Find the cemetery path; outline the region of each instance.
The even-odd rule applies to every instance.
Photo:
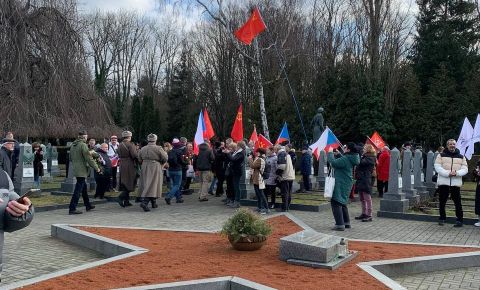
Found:
[[[115,203],[99,205],[94,211],[76,216],[69,216],[66,210],[60,210],[38,213],[32,223],[28,228],[12,234],[5,234],[4,263],[1,286],[14,282],[99,260],[103,258],[96,253],[67,244],[50,237],[50,225],[56,223],[92,225],[167,228],[175,228],[187,230],[218,230],[222,224],[232,213],[232,209],[224,207],[220,198],[210,198],[209,202],[198,203],[196,195],[185,196],[186,203],[168,206],[161,202],[159,208],[145,214],[137,205],[127,208],[121,208]],[[453,228],[450,224],[441,227],[434,223],[381,218],[375,218],[373,222],[367,223],[352,221],[352,229],[341,233],[344,237],[359,239],[367,239],[410,242],[433,243],[480,246],[479,229],[472,226],[465,226],[461,228]],[[332,213],[328,210],[321,212],[307,212],[291,211],[290,213],[304,221],[308,225],[319,232],[332,233],[330,229],[333,224]],[[360,205],[357,201],[349,206],[351,218],[360,213]],[[374,212],[378,207],[378,199],[374,197]],[[480,285],[480,277],[475,275],[472,279]],[[22,253],[17,257],[16,253]]]

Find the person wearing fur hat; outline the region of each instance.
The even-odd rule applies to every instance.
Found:
[[[135,191],[136,175],[136,166],[138,162],[138,157],[137,150],[135,144],[131,142],[132,132],[128,131],[124,131],[122,134],[123,141],[119,144],[117,153],[120,159],[120,190],[121,192],[118,197],[118,202],[121,207],[131,206],[132,205],[129,200],[130,198],[130,192]]]
[[[142,184],[142,191],[140,195],[141,199],[141,206],[143,210],[147,212],[151,210],[148,207],[148,203],[151,202],[153,208],[157,208],[156,199],[162,196],[163,176],[163,168],[168,158],[167,154],[161,146],[156,145],[157,135],[151,133],[147,136],[148,144],[140,149],[138,156],[138,159],[141,164]]]

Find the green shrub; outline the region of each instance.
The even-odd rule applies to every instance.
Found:
[[[236,243],[241,237],[255,236],[267,236],[271,234],[272,230],[270,225],[258,215],[254,213],[250,210],[245,208],[241,208],[231,217],[224,224],[220,233],[225,236],[231,236]]]

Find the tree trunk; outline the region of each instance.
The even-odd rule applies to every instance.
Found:
[[[253,69],[255,70],[255,84],[259,98],[259,102],[261,119],[263,132],[265,137],[270,140],[265,106],[264,91],[263,86],[261,69],[260,62],[260,51],[259,49],[257,40],[255,38],[254,43],[254,45],[255,57],[257,61],[258,65],[253,65]]]

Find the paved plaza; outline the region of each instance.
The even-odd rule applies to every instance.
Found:
[[[69,216],[66,209],[37,213],[33,222],[28,228],[12,234],[6,234],[2,280],[3,285],[80,265],[86,263],[102,259],[102,256],[94,252],[70,245],[50,237],[50,225],[56,223],[91,225],[167,228],[175,228],[187,230],[217,230],[234,210],[223,206],[221,199],[213,197],[207,202],[198,203],[196,195],[186,197],[186,203],[167,206],[162,200],[159,207],[146,214],[137,205],[127,208],[120,208],[116,202],[98,205],[94,211],[75,216]],[[439,226],[435,223],[400,220],[396,219],[376,218],[370,223],[352,221],[352,229],[340,233],[330,231],[334,221],[331,212],[328,210],[317,213],[311,212],[290,211],[290,213],[304,221],[307,225],[320,232],[342,235],[349,238],[360,239],[464,245],[480,246],[480,229],[470,226],[455,229],[451,225]],[[480,267],[428,273],[403,277],[394,277],[394,279],[409,289],[480,289]],[[350,214],[352,218],[360,213],[360,204],[357,202],[350,205]],[[378,208],[378,199],[374,199],[374,208]]]

